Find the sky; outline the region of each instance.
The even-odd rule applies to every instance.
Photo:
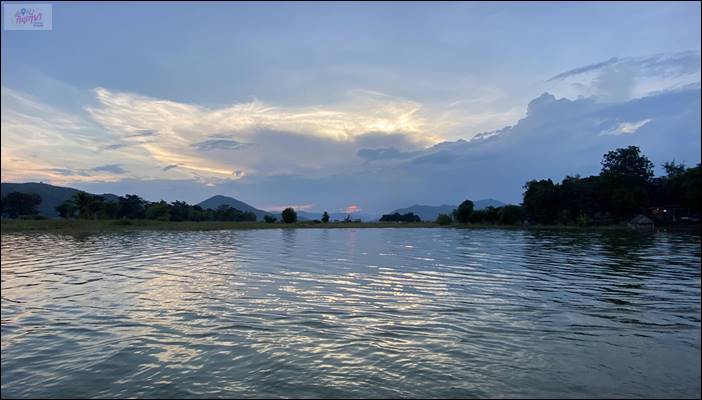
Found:
[[[657,164],[673,159],[692,165],[700,162],[700,4],[696,2],[611,2],[563,3],[544,2],[280,3],[115,3],[52,2],[52,31],[2,31],[2,182],[40,181],[97,192],[136,193],[150,200],[198,202],[214,194],[230,195],[265,210],[293,205],[301,209],[380,213],[414,204],[457,204],[466,198],[491,198],[518,204],[525,180],[597,173],[603,152],[622,145],[637,144]]]

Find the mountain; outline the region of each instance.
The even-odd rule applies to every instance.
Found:
[[[418,216],[424,221],[435,221],[439,214],[450,214],[458,207],[455,205],[442,205],[438,206],[414,205],[413,206],[392,211],[390,214],[396,213],[405,214],[411,212]],[[474,201],[474,208],[477,210],[483,209],[491,206],[494,207],[500,207],[506,204],[494,199],[485,199]]]
[[[80,190],[68,187],[55,186],[43,183],[30,182],[28,183],[0,183],[0,190],[3,197],[11,192],[30,193],[34,193],[40,195],[42,201],[37,208],[41,215],[52,218],[58,217],[55,207],[61,204],[65,201],[73,198],[76,193],[80,192]],[[102,194],[106,201],[118,201],[119,196],[112,194]]]
[[[257,220],[262,220],[265,215],[274,215],[276,214],[261,210],[256,208],[246,203],[231,197],[220,195],[215,195],[197,204],[206,210],[208,208],[215,209],[222,205],[226,205],[244,212],[252,212],[256,214]]]

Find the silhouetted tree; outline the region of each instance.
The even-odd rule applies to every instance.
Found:
[[[465,200],[460,204],[458,208],[453,211],[453,217],[459,222],[464,223],[468,223],[470,216],[473,212],[474,208],[474,203],[470,200]]]
[[[104,199],[102,196],[91,195],[91,194],[81,191],[74,195],[73,202],[78,210],[78,214],[80,218],[88,219],[92,219],[96,218],[97,212],[103,207]]]
[[[119,206],[118,217],[121,218],[135,219],[144,218],[144,213],[147,202],[143,199],[137,195],[132,194],[128,194],[123,197],[119,197]]]
[[[616,149],[605,154],[602,161],[602,170],[600,175],[611,175],[619,177],[632,179],[647,182],[653,177],[653,163],[647,158],[640,153],[640,149],[634,145],[629,147]]]
[[[390,214],[386,214],[381,217],[379,221],[384,222],[421,222],[421,218],[413,213],[412,212],[404,214],[396,213]]]
[[[277,220],[277,218],[270,215],[265,215],[264,217],[264,221],[267,223],[275,223]]]
[[[505,225],[513,225],[521,222],[524,217],[524,213],[522,207],[514,205],[505,205],[497,209],[497,215],[499,223]]]
[[[322,222],[324,223],[328,223],[330,218],[329,213],[328,215],[327,211],[324,211],[323,215],[321,219]]]
[[[281,216],[284,223],[295,223],[297,220],[297,214],[293,208],[287,208],[282,212]]]
[[[534,180],[527,182],[524,187],[525,191],[523,197],[523,206],[529,216],[534,222],[542,224],[553,224],[559,211],[558,197],[557,188],[550,179],[538,181]]]
[[[190,206],[186,202],[182,201],[175,201],[170,204],[169,208],[170,212],[170,220],[179,222],[182,221],[186,221],[190,219]]]

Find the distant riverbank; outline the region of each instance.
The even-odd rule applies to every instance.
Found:
[[[93,220],[77,219],[15,220],[3,219],[1,223],[1,233],[25,232],[118,232],[140,230],[169,231],[201,231],[224,230],[271,229],[333,229],[356,228],[445,228],[468,229],[535,229],[558,230],[630,230],[626,225],[589,226],[589,227],[554,225],[538,225],[526,227],[519,225],[462,224],[442,225],[432,222],[399,223],[395,222],[341,222],[317,223],[310,221],[304,221],[290,224],[276,223],[254,222],[204,221],[199,222],[187,221],[182,222],[147,220]],[[700,232],[700,225],[682,227],[678,226],[655,228],[662,229],[694,231]]]

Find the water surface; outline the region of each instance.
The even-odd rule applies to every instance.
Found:
[[[597,397],[700,397],[700,237],[686,234],[495,230],[419,229],[306,229],[203,232],[143,232],[74,236],[50,234],[2,234],[2,397]]]

